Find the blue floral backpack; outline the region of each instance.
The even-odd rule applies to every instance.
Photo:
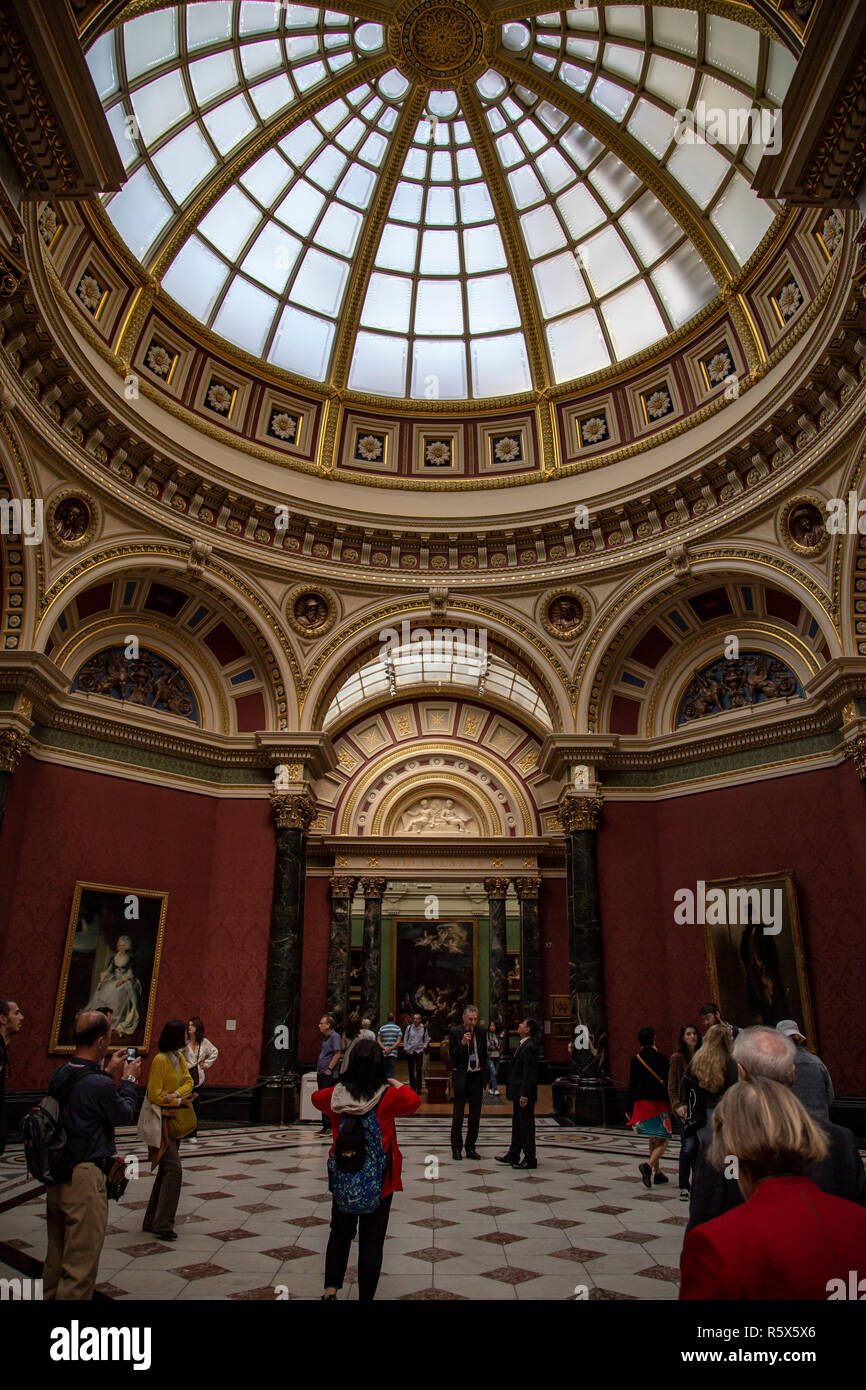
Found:
[[[369,1214],[377,1209],[381,1201],[382,1188],[390,1156],[385,1154],[376,1107],[363,1116],[351,1114],[343,1116],[333,1152],[328,1156],[329,1186],[338,1209],[348,1214]]]

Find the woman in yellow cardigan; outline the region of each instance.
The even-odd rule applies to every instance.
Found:
[[[145,1106],[153,1116],[158,1110],[162,1118],[159,1148],[148,1141],[152,1164],[159,1162],[157,1174],[143,1221],[143,1230],[167,1241],[176,1240],[174,1224],[182,1183],[182,1167],[179,1154],[180,1139],[195,1128],[195,1114],[191,1103],[195,1099],[194,1084],[182,1052],[186,1035],[186,1027],[183,1021],[175,1020],[165,1024],[159,1039],[159,1050],[150,1068]]]

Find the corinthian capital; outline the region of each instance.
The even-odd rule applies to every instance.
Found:
[[[387,879],[383,877],[363,877],[361,880],[361,886],[365,899],[381,899],[384,895],[387,888]]]
[[[589,830],[596,831],[598,827],[603,804],[602,798],[594,795],[580,795],[568,787],[559,800],[559,814],[566,832]]]
[[[483,879],[483,885],[489,899],[503,899],[507,896],[507,892],[510,880],[508,878],[496,877],[492,877]]]
[[[351,899],[354,894],[358,880],[352,876],[335,875],[330,878],[330,890],[332,898],[344,898]]]
[[[866,734],[858,734],[848,743],[845,756],[853,761],[860,780],[866,782]]]
[[[29,750],[31,743],[29,736],[16,730],[7,729],[0,731],[0,772],[14,773],[20,760]]]
[[[527,876],[514,879],[515,888],[519,899],[525,900],[538,898],[542,881],[540,876]]]
[[[273,791],[270,795],[270,801],[273,808],[277,829],[293,828],[306,832],[316,815],[316,803],[310,793],[285,793]]]

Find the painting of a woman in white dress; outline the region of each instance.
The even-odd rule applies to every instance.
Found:
[[[109,1048],[133,1046],[146,1053],[150,1043],[154,1004],[168,902],[167,893],[78,882],[74,887],[50,1043],[52,1052],[72,1052],[75,1018],[80,1010],[110,1010]]]
[[[111,1032],[121,1037],[127,1037],[136,1033],[140,1019],[141,985],[135,971],[133,944],[130,935],[121,935],[118,939],[116,949],[105,969],[101,972],[96,988],[86,1006],[87,1010],[111,1008]]]

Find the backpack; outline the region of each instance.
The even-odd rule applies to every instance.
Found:
[[[31,1109],[21,1123],[27,1171],[34,1180],[46,1186],[54,1186],[69,1180],[73,1166],[68,1149],[68,1138],[63,1124],[61,1107],[81,1079],[92,1072],[83,1070],[77,1074],[73,1073],[55,1092],[44,1097],[39,1104]]]
[[[368,1214],[376,1210],[381,1202],[382,1188],[391,1155],[386,1156],[382,1143],[381,1129],[375,1108],[365,1115],[346,1115],[342,1118],[334,1149],[328,1159],[329,1183],[338,1211],[351,1214]]]

